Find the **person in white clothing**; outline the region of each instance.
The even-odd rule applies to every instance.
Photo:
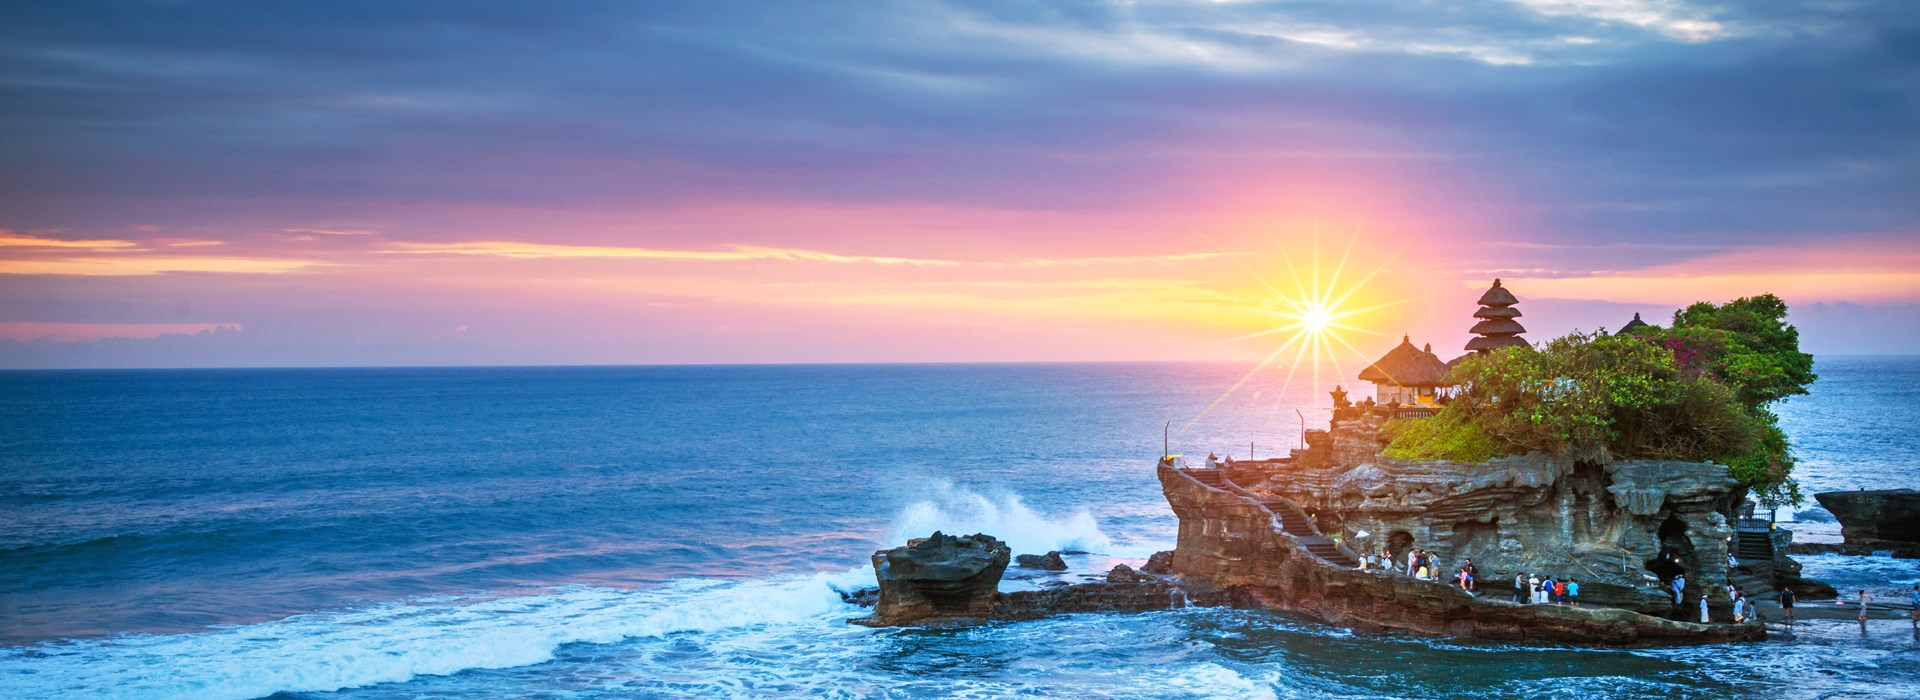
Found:
[[[1699,607],[1700,615],[1700,622],[1704,624],[1710,623],[1708,604],[1704,595],[1700,601]]]

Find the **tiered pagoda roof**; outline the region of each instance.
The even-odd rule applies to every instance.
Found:
[[[1638,329],[1651,327],[1650,325],[1643,321],[1639,313],[1635,313],[1633,319],[1622,327],[1617,334],[1628,334]]]
[[[1498,348],[1516,346],[1529,346],[1528,341],[1518,336],[1526,330],[1516,319],[1522,315],[1514,306],[1519,301],[1496,279],[1489,290],[1477,301],[1482,308],[1475,312],[1474,317],[1482,319],[1469,330],[1477,335],[1466,344],[1465,350],[1484,353]]]

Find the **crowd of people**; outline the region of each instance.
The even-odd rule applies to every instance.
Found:
[[[1580,587],[1578,582],[1570,580],[1555,580],[1552,575],[1515,573],[1512,584],[1514,603],[1580,606]],[[1403,560],[1386,547],[1376,553],[1370,552],[1361,558],[1360,569],[1406,574],[1420,580],[1439,582],[1444,577],[1438,556],[1427,550],[1408,548]],[[1725,585],[1731,602],[1735,624],[1763,620],[1753,596],[1729,580]],[[1480,571],[1471,558],[1467,558],[1448,578],[1450,583],[1478,596]],[[1684,570],[1666,581],[1676,619],[1682,619],[1687,580]],[[1787,624],[1793,624],[1797,594],[1784,584],[1774,596]],[[1916,629],[1920,629],[1920,585],[1915,585],[1909,595],[1913,610],[1911,616]],[[1859,620],[1865,625],[1873,595],[1862,589],[1859,593]],[[1702,596],[1698,603],[1699,623],[1711,623],[1707,596]],[[1677,566],[1682,562],[1676,555],[1672,560]]]

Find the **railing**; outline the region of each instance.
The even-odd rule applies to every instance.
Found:
[[[1734,524],[1737,531],[1744,532],[1770,532],[1773,524],[1766,520],[1751,518],[1737,519]]]

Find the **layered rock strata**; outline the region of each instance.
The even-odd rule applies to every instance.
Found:
[[[1702,624],[1671,621],[1624,609],[1517,604],[1495,597],[1475,597],[1455,587],[1393,574],[1334,565],[1324,547],[1315,552],[1299,534],[1290,534],[1258,496],[1225,482],[1220,488],[1200,482],[1186,472],[1163,464],[1157,471],[1165,494],[1181,524],[1171,569],[1189,581],[1201,580],[1243,599],[1312,616],[1332,624],[1484,639],[1548,641],[1615,646],[1697,644],[1764,639],[1765,629],[1756,624]],[[1619,490],[1619,496],[1646,510],[1654,499],[1635,489],[1653,487],[1661,478],[1650,476]],[[1520,485],[1550,483],[1560,468],[1540,466],[1511,478]],[[1443,498],[1453,488],[1436,481],[1419,486],[1424,498]],[[1725,537],[1722,532],[1707,530],[1705,537]]]
[[[1912,549],[1920,546],[1920,489],[1827,492],[1814,495],[1816,500],[1839,520],[1846,543],[1872,549]]]
[[[912,540],[906,546],[875,552],[873,560],[878,587],[842,594],[851,603],[874,606],[874,613],[848,622],[871,626],[938,625],[1000,620],[1030,620],[1058,614],[1109,612],[1136,612],[1182,607],[1190,603],[1187,592],[1165,577],[1136,571],[1122,563],[1109,572],[1106,581],[1000,593],[997,586],[1009,560],[1007,545],[983,533],[960,538],[938,532],[927,538]],[[1204,590],[1197,595],[1201,602],[1210,603],[1219,598]],[[1057,552],[1043,559],[1059,560]]]

